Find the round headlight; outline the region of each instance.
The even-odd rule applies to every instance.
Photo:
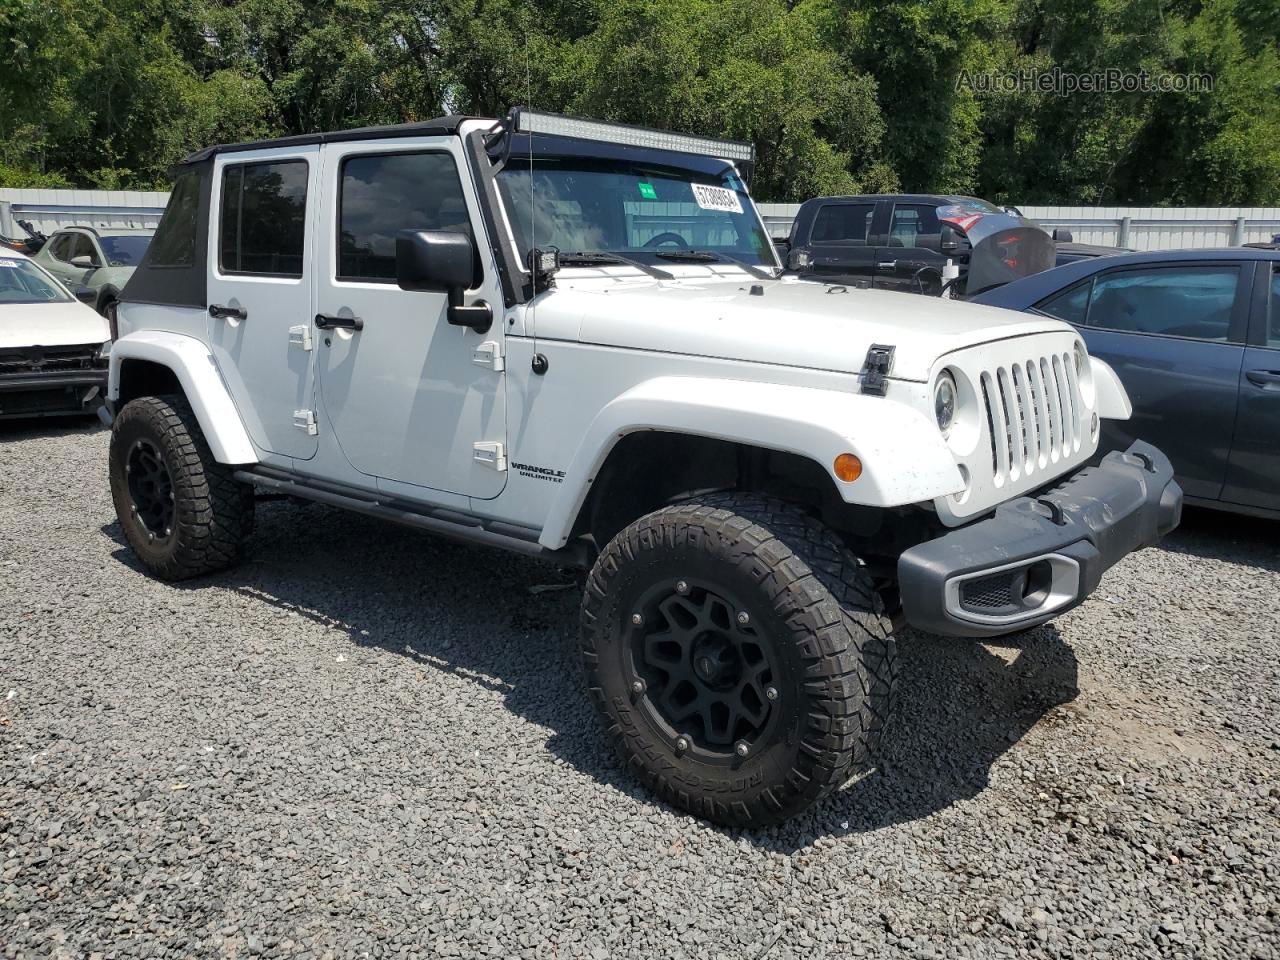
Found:
[[[958,396],[956,383],[951,373],[944,370],[939,376],[934,387],[934,398],[935,414],[938,426],[944,437],[949,433],[955,417]]]

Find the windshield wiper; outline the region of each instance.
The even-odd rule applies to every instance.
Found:
[[[561,253],[559,258],[562,265],[569,266],[602,266],[614,264],[620,264],[632,266],[657,279],[669,280],[674,278],[673,274],[629,257],[611,252],[580,252]]]
[[[776,279],[774,275],[765,271],[754,265],[727,254],[716,252],[692,250],[680,250],[678,251],[656,251],[655,255],[664,259],[678,261],[706,263],[715,262],[727,262],[738,266],[759,279]]]

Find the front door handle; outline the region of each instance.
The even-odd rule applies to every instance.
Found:
[[[890,261],[877,262],[877,269],[883,271],[893,271],[897,269],[898,263],[897,259]]]
[[[1265,388],[1276,386],[1280,386],[1280,371],[1256,370],[1251,370],[1246,373],[1247,378],[1255,385]]]
[[[340,317],[321,314],[316,314],[315,319],[316,326],[321,329],[329,329],[342,328],[360,332],[364,327],[363,319],[356,317]]]
[[[243,321],[247,319],[247,311],[242,308],[236,308],[223,305],[211,304],[208,308],[208,312],[210,316],[216,319],[225,319],[229,318]]]

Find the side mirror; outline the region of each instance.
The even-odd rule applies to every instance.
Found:
[[[80,256],[74,258],[69,262],[72,267],[79,269],[95,269],[98,265],[91,256]]]
[[[948,224],[942,224],[940,236],[940,251],[945,254],[957,251],[960,247],[960,242],[955,228]]]
[[[1073,242],[1073,235],[1071,231],[1063,228],[1055,228],[1052,232],[1052,239],[1056,242]]]
[[[492,323],[492,310],[486,302],[480,301],[473,305],[463,305],[464,291],[475,285],[477,252],[471,236],[461,232],[420,230],[402,230],[396,236],[396,280],[399,287],[407,291],[444,292],[448,295],[448,323],[469,327],[479,333],[487,332]]]

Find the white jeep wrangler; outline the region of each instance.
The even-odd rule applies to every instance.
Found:
[[[795,814],[841,784],[870,755],[890,709],[895,673],[894,621],[967,638],[1008,634],[1043,622],[1086,598],[1108,566],[1176,526],[1182,498],[1166,457],[1143,443],[1091,466],[1102,417],[1129,417],[1125,390],[1068,325],[1048,318],[786,278],[745,185],[753,155],[746,145],[517,110],[501,121],[459,118],[209,148],[184,160],[153,244],[121,296],[110,366],[110,485],[123,532],[147,569],[168,580],[195,576],[235,564],[252,519],[255,489],[331,504],[468,542],[517,551],[587,571],[579,647],[590,693],[628,767],[668,801],[718,822],[759,825]]]

